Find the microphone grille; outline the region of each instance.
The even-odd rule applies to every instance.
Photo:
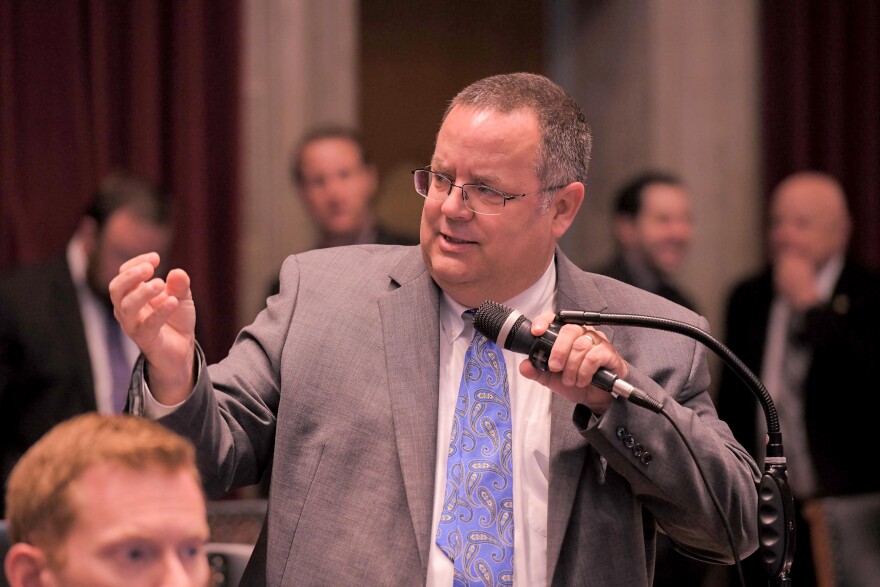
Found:
[[[496,341],[502,327],[513,310],[501,304],[493,301],[487,300],[480,305],[474,316],[474,327],[487,338],[493,341]]]

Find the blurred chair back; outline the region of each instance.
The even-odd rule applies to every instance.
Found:
[[[207,553],[214,580],[211,587],[237,587],[262,529],[266,514],[267,499],[226,499],[208,501],[207,506],[208,523],[211,531],[211,541],[207,546]]]
[[[9,534],[8,523],[5,519],[0,521],[0,587],[9,587],[9,583],[6,579],[4,568],[5,558],[10,546],[10,541]]]
[[[256,542],[262,528],[266,515],[267,499],[230,499],[228,500],[212,500],[207,503],[207,512],[208,522],[211,532],[211,541],[217,543],[238,543],[253,546]]]
[[[238,587],[240,581],[253,550],[253,545],[213,542],[208,544],[206,548],[212,578],[211,587]]]

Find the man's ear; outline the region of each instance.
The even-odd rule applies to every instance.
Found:
[[[47,584],[44,581],[45,573],[48,569],[47,557],[42,550],[29,544],[21,543],[16,543],[9,550],[5,560],[5,570],[7,578],[11,587],[43,587]]]
[[[623,215],[616,215],[614,218],[614,236],[619,245],[625,250],[630,250],[634,245],[637,239],[636,233],[635,220],[629,216]]]
[[[364,172],[370,185],[368,201],[374,200],[378,192],[379,186],[379,176],[378,169],[375,164],[369,163],[371,164],[365,164]]]
[[[557,239],[563,235],[572,224],[583,201],[585,194],[584,184],[580,182],[573,182],[557,191],[551,203],[549,212],[553,215],[553,236]]]
[[[86,249],[87,256],[91,256],[92,252],[97,249],[98,233],[98,225],[96,220],[89,216],[83,216],[79,222],[76,229],[76,234],[83,244]]]

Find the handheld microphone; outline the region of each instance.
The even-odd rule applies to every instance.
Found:
[[[496,302],[486,300],[477,310],[474,316],[474,326],[476,330],[503,348],[518,353],[527,354],[532,365],[539,371],[548,371],[548,359],[562,325],[556,322],[551,323],[546,332],[539,337],[534,336],[530,331],[531,321],[519,312]],[[605,368],[599,368],[593,376],[591,383],[598,388],[624,398],[635,404],[657,412],[662,410],[661,403],[643,391],[635,387]]]

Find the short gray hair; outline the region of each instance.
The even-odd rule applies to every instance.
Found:
[[[473,83],[462,90],[452,99],[443,116],[443,122],[455,106],[508,113],[525,108],[534,112],[537,118],[541,135],[540,151],[535,171],[544,188],[586,181],[592,143],[591,131],[579,106],[562,88],[544,76],[530,73],[511,73],[491,76]],[[552,200],[554,192],[547,192],[542,197],[542,202],[546,207]]]

